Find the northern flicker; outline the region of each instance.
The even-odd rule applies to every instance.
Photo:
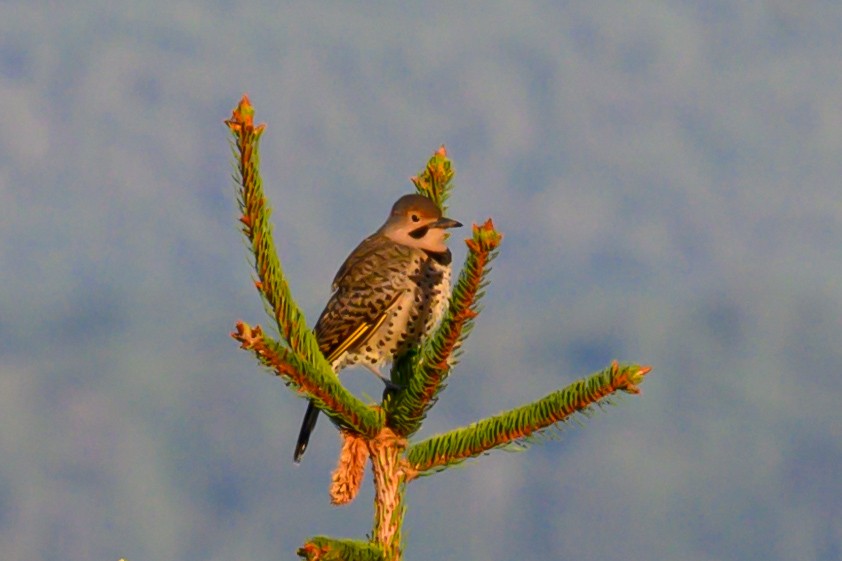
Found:
[[[333,280],[333,293],[319,318],[314,331],[321,351],[336,372],[350,365],[364,365],[388,383],[379,372],[379,368],[419,343],[429,333],[443,313],[450,291],[451,253],[446,245],[447,229],[461,226],[460,222],[444,217],[432,200],[420,195],[404,195],[394,204],[386,221],[377,231],[359,244],[346,259]],[[311,401],[308,405],[294,453],[295,463],[300,462],[320,411]]]

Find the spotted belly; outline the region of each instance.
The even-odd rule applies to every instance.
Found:
[[[388,315],[374,333],[362,344],[346,352],[335,366],[336,370],[352,365],[364,365],[379,370],[384,364],[392,362],[394,358],[421,344],[441,319],[450,294],[450,268],[440,265],[429,259],[416,261],[406,277],[405,281],[400,289],[401,293],[391,307]]]

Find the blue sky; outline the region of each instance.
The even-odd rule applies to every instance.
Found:
[[[630,398],[522,454],[499,452],[410,485],[406,532],[408,559],[531,559],[834,560],[842,557],[842,390],[842,206],[839,183],[842,172],[842,6],[824,2],[665,2],[424,4],[250,3],[151,2],[2,3],[0,11],[0,543],[5,559],[216,560],[288,557],[311,534],[363,537],[371,524],[371,486],[350,507],[331,508],[326,493],[339,442],[328,423],[319,426],[303,465],[293,466],[292,451],[305,404],[264,372],[228,336],[237,319],[266,324],[238,232],[225,119],[245,91],[268,126],[262,145],[262,173],[274,210],[276,241],[294,293],[312,322],[328,296],[330,280],[346,254],[378,225],[435,148],[445,143],[458,173],[449,214],[467,224],[492,217],[505,238],[477,327],[421,437],[534,400],[617,359],[654,365],[640,397]],[[342,376],[359,395],[379,396],[377,381],[360,370]],[[454,245],[457,264],[466,252],[457,235]]]

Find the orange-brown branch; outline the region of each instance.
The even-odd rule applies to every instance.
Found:
[[[406,439],[400,437],[386,426],[377,437],[368,441],[368,446],[374,476],[375,498],[374,542],[382,549],[385,559],[392,561],[400,561],[402,553],[402,544],[401,531],[405,508],[403,503],[405,483],[405,476],[402,466],[401,457],[406,445]]]

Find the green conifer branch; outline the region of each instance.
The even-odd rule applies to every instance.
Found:
[[[247,96],[243,97],[227,123],[232,135],[232,149],[236,169],[233,178],[238,187],[238,203],[241,214],[242,232],[249,244],[257,279],[255,285],[265,305],[267,312],[276,322],[279,332],[292,351],[306,360],[323,368],[330,368],[323,356],[319,351],[318,344],[307,324],[303,314],[293,299],[278,258],[272,236],[271,211],[263,191],[259,167],[259,142],[266,124],[254,125],[254,110]]]
[[[383,561],[385,557],[381,549],[374,543],[357,540],[331,538],[326,536],[314,536],[297,551],[298,556],[309,561]]]
[[[455,174],[450,160],[447,155],[446,147],[442,145],[429,160],[424,170],[416,176],[412,177],[411,180],[415,186],[418,193],[431,199],[446,216],[447,209],[445,203],[449,197],[452,189],[452,180]]]
[[[255,285],[263,301],[267,312],[274,320],[286,346],[266,336],[259,327],[253,330],[241,322],[232,336],[241,342],[243,348],[254,351],[261,362],[303,393],[314,399],[337,424],[369,437],[376,435],[384,424],[384,416],[381,410],[366,406],[341,385],[332,369],[320,351],[315,337],[307,325],[305,317],[293,299],[276,251],[272,235],[271,211],[264,193],[259,168],[259,141],[265,128],[265,124],[254,126],[254,110],[247,96],[243,97],[227,123],[232,135],[232,151],[235,162],[234,180],[238,187],[237,194],[239,208],[241,213],[242,233],[249,244],[256,276]]]
[[[252,351],[260,363],[282,378],[286,383],[305,393],[319,404],[323,412],[339,425],[369,438],[376,436],[384,426],[385,416],[380,408],[366,405],[341,385],[337,376],[330,370],[316,368],[264,333],[259,326],[252,328],[243,322],[238,322],[236,331],[231,336],[241,343],[241,348]]]
[[[580,380],[535,402],[483,420],[465,427],[432,437],[409,447],[406,455],[409,471],[418,475],[424,475],[510,444],[529,442],[536,434],[550,427],[566,422],[576,413],[587,413],[596,405],[611,404],[610,396],[619,391],[636,394],[640,391],[638,386],[652,367],[636,365],[620,365],[615,361],[610,367],[585,379]]]
[[[408,436],[417,431],[429,410],[445,386],[445,381],[458,357],[458,351],[473,326],[473,322],[480,310],[479,301],[484,294],[483,289],[486,285],[491,262],[496,256],[502,235],[494,229],[491,219],[481,226],[474,225],[471,239],[466,240],[469,250],[458,280],[453,288],[448,307],[438,327],[418,352],[397,363],[393,376],[402,390],[384,403],[390,425],[400,434]]]

